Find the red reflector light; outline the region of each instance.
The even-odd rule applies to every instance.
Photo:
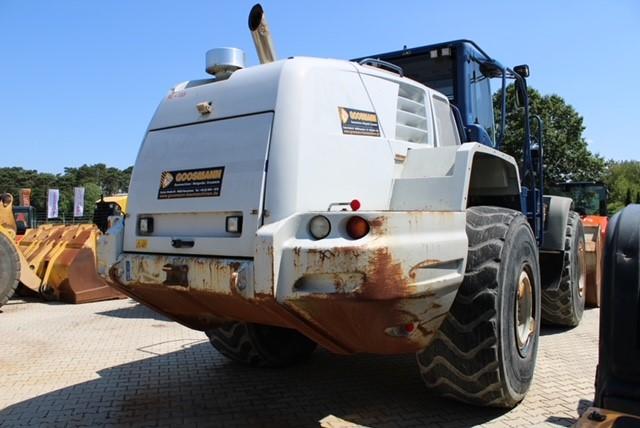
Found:
[[[360,201],[356,199],[355,199],[350,202],[350,206],[353,211],[356,211],[360,209],[361,205]]]
[[[348,220],[346,230],[347,228],[347,234],[353,239],[359,239],[367,235],[370,229],[369,225],[367,221],[361,217],[357,216],[353,216]]]

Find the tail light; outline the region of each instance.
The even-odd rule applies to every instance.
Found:
[[[321,215],[317,215],[312,218],[309,223],[309,232],[316,240],[322,239],[329,235],[331,230],[331,226],[329,220],[325,217]]]
[[[225,228],[228,233],[235,233],[237,234],[242,232],[242,220],[243,220],[242,216],[227,216],[226,219],[226,223]]]
[[[346,228],[348,234],[350,238],[355,239],[359,239],[365,236],[369,233],[370,229],[369,223],[363,218],[358,216],[353,216],[348,220]]]
[[[154,226],[154,222],[152,217],[139,217],[138,220],[138,233],[141,235],[148,235],[152,233],[153,233]]]

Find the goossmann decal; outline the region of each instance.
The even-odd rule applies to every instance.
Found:
[[[158,199],[171,199],[182,198],[205,197],[215,197],[220,196],[224,172],[224,167],[211,167],[198,169],[167,171],[163,171],[160,178],[160,185],[158,193]]]
[[[343,134],[350,135],[371,136],[380,137],[380,132],[378,118],[376,113],[374,112],[352,109],[344,107],[338,107],[338,110]]]

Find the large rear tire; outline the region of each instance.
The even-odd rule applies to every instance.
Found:
[[[307,359],[313,352],[318,345],[314,342],[295,330],[279,327],[248,323],[236,322],[206,332],[213,347],[229,359],[246,365],[260,367],[284,367],[293,365]]]
[[[20,276],[20,261],[18,251],[13,242],[4,234],[0,233],[0,307],[2,307],[13,295],[18,285]]]
[[[513,407],[523,399],[531,384],[537,352],[540,320],[540,276],[537,244],[530,227],[523,215],[517,211],[495,207],[472,207],[467,210],[467,230],[469,249],[465,277],[448,315],[431,345],[417,355],[420,370],[427,387],[438,394],[476,405],[503,407]]]
[[[557,288],[553,290],[543,290],[542,295],[542,318],[545,323],[563,326],[574,327],[579,325],[583,314],[585,302],[586,268],[584,231],[580,217],[576,212],[571,211],[569,215],[565,238],[565,250],[562,271]]]

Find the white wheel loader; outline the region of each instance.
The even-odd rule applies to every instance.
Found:
[[[416,354],[426,385],[435,392],[480,405],[513,406],[523,398],[533,377],[540,324],[541,288],[538,233],[541,216],[528,221],[518,164],[513,158],[488,145],[468,141],[468,134],[446,95],[406,77],[400,68],[376,59],[357,62],[302,57],[270,62],[275,56],[262,8],[255,6],[249,21],[263,65],[243,68],[243,54],[237,49],[215,49],[207,53],[207,69],[215,78],[180,83],[165,96],[150,123],[133,170],[127,218],[110,229],[98,244],[98,270],[115,288],[190,328],[205,331],[216,349],[233,360],[255,366],[286,366],[307,358],[318,344],[334,353]]]

